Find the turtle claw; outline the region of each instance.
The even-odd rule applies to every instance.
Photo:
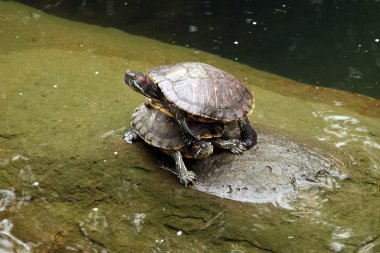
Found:
[[[132,139],[131,136],[129,133],[126,133],[123,138],[126,143],[131,144],[132,144],[133,137]]]
[[[246,152],[246,147],[245,149],[244,144],[241,140],[235,139],[231,140],[232,144],[231,142],[230,152],[234,154],[240,154],[244,153],[245,150]]]
[[[245,153],[243,152],[247,150],[246,149],[243,144],[244,143],[242,143],[239,141],[235,143],[236,146],[232,148],[231,149],[230,151],[234,154],[240,154]]]
[[[186,174],[178,175],[179,178],[181,183],[185,185],[186,187],[188,184],[192,184],[196,179],[196,176],[194,172],[192,171],[187,171]]]
[[[236,154],[242,154],[246,149],[244,145],[244,142],[238,139],[216,139],[212,141],[212,144],[217,147],[222,149],[229,150],[231,153]]]
[[[192,171],[187,170],[187,169],[183,161],[181,153],[179,151],[175,151],[177,152],[174,152],[173,157],[175,161],[176,165],[176,169],[177,175],[180,180],[180,182],[186,186],[191,183],[192,183],[196,180],[196,176],[194,172]]]
[[[123,138],[126,143],[130,144],[134,143],[132,142],[138,139],[138,134],[132,129],[130,129],[125,133]]]

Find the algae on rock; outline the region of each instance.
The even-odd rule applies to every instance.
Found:
[[[379,101],[343,92],[304,85],[273,75],[255,70],[247,66],[203,52],[165,44],[153,40],[127,34],[117,30],[78,23],[47,15],[37,10],[11,2],[0,2],[0,168],[0,186],[3,190],[0,201],[2,205],[0,235],[3,240],[20,249],[42,251],[64,250],[138,252],[146,251],[199,252],[243,251],[248,252],[281,252],[328,251],[332,245],[341,244],[345,253],[370,246],[374,252],[379,250],[378,231],[380,227],[380,218],[374,211],[380,209],[379,193],[380,121]],[[317,208],[309,208],[306,201],[303,209],[295,210],[282,209],[269,204],[243,203],[221,198],[189,188],[185,188],[167,171],[160,169],[162,156],[142,143],[128,146],[123,143],[122,132],[128,127],[133,109],[145,99],[123,85],[124,70],[129,68],[144,72],[154,66],[174,63],[181,61],[199,61],[209,63],[227,71],[246,82],[256,95],[256,110],[250,117],[252,124],[276,134],[286,133],[300,144],[314,146],[335,156],[349,158],[342,169],[348,178],[339,182],[339,190],[320,189]],[[338,236],[344,232],[349,237]]]

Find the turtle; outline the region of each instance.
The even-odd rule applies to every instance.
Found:
[[[165,153],[173,157],[175,161],[177,175],[182,183],[186,185],[193,182],[196,177],[193,171],[188,171],[181,157],[201,159],[210,156],[214,151],[214,146],[223,149],[229,150],[235,154],[242,153],[245,149],[239,139],[221,139],[224,131],[224,125],[216,123],[197,122],[193,121],[189,122],[189,126],[192,131],[200,136],[202,139],[196,142],[191,146],[186,144],[182,137],[181,128],[177,121],[172,117],[152,107],[146,102],[137,107],[132,115],[131,126],[125,134],[123,139],[128,143],[132,143],[140,138],[152,146],[160,149]]]
[[[177,120],[181,127],[184,140],[190,145],[202,138],[189,127],[189,121],[220,122],[224,123],[235,122],[239,122],[241,140],[245,148],[248,149],[257,144],[257,134],[250,124],[248,116],[252,111],[254,107],[254,98],[253,94],[244,83],[232,75],[220,69],[205,63],[197,62],[183,62],[175,64],[155,67],[149,70],[147,74],[130,70],[125,71],[125,83],[138,92],[149,98],[152,106],[157,108],[169,115],[171,115]]]

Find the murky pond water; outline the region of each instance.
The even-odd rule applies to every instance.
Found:
[[[290,78],[298,81],[326,87],[332,87],[373,97],[379,99],[380,95],[379,69],[380,65],[380,2],[375,0],[369,1],[345,0],[328,1],[318,0],[293,1],[275,0],[237,0],[231,1],[209,0],[196,1],[188,0],[157,0],[153,2],[149,0],[131,0],[127,1],[105,0],[16,0],[55,15],[83,22],[122,29],[126,32],[160,40],[169,44],[173,44],[214,53],[238,62],[247,64],[258,69]]]
[[[327,252],[380,252],[380,106],[378,100],[333,90],[304,85],[276,76],[209,54],[126,34],[115,29],[103,28],[63,20],[11,2],[0,2],[0,228],[0,251],[5,252]],[[154,66],[172,63],[180,61],[203,61],[224,69],[245,81],[256,94],[257,106],[250,120],[256,126],[274,135],[286,137],[301,145],[318,149],[334,157],[341,165],[338,169],[346,176],[336,178],[333,183],[313,188],[310,197],[295,199],[288,208],[268,203],[247,203],[222,198],[181,185],[173,174],[160,168],[164,163],[161,153],[141,143],[126,146],[121,136],[129,125],[131,112],[145,99],[128,89],[123,82],[124,69],[129,68],[144,71]]]

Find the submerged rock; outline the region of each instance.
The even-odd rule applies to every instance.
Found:
[[[345,177],[341,170],[343,163],[325,151],[302,144],[299,144],[287,137],[279,136],[275,134],[261,131],[259,133],[258,145],[247,151],[242,155],[235,155],[224,152],[217,153],[209,158],[195,161],[189,165],[189,168],[196,172],[198,179],[193,186],[197,190],[213,194],[222,197],[240,201],[258,203],[272,203],[282,207],[292,209],[290,203],[298,199],[302,194],[304,199],[306,195],[315,193],[309,189],[315,189],[321,187],[326,187],[331,188],[336,187],[336,179]]]

